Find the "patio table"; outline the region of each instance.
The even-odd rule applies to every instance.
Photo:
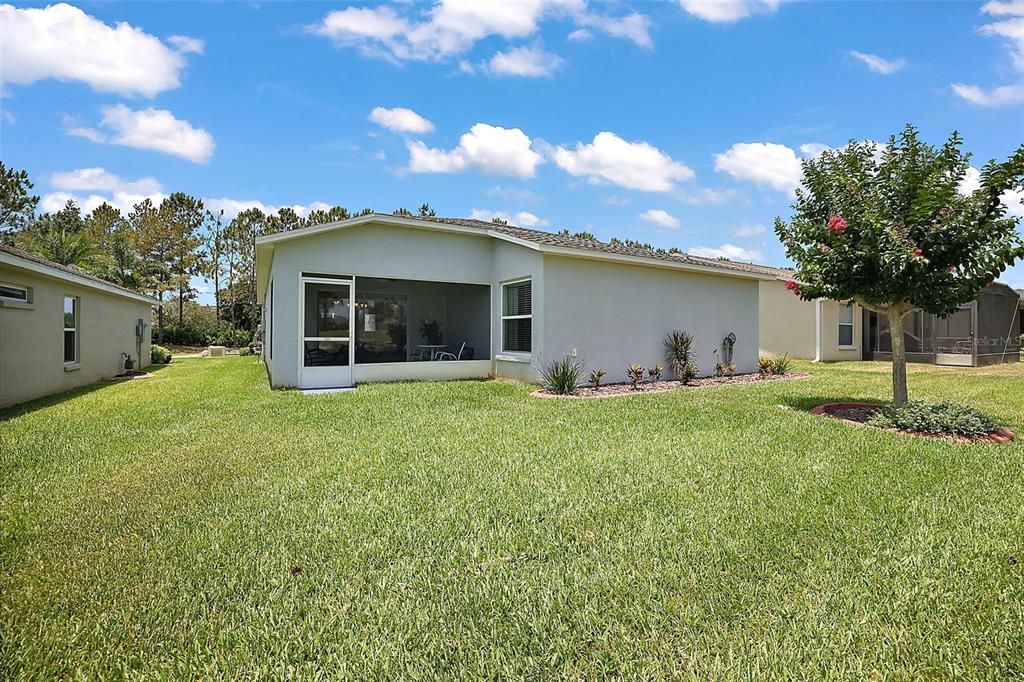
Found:
[[[421,350],[421,358],[422,356],[422,352],[429,352],[431,362],[435,359],[438,353],[444,349],[448,348],[448,344],[417,344],[416,348]]]

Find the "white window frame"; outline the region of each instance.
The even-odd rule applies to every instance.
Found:
[[[24,292],[24,298],[19,298],[7,296],[0,292],[0,301],[7,301],[19,304],[31,304],[31,291],[29,287],[9,283],[0,281],[0,286],[6,287],[6,288],[19,290]]]
[[[838,348],[843,349],[856,349],[856,306],[852,303],[845,305],[840,305],[839,312],[839,316],[837,322],[837,340]],[[841,341],[841,331],[844,326],[850,326],[850,344],[843,344]],[[850,310],[850,321],[845,323],[842,319],[842,312],[844,308]]]
[[[517,279],[501,282],[500,298],[501,322],[501,344],[500,342],[501,353],[516,358],[526,358],[531,357],[534,338],[532,320],[533,300],[532,277],[522,277]],[[530,324],[531,334],[530,351],[520,351],[506,350],[505,345],[505,330],[504,321],[511,319],[530,319]],[[531,282],[530,305],[531,313],[527,315],[505,315],[504,310],[504,306],[505,296],[504,292],[506,287],[523,283],[526,282]]]
[[[80,319],[81,315],[80,302],[80,297],[65,295],[62,299],[62,315],[63,323],[62,348],[62,357],[64,346],[64,338],[69,331],[74,333],[74,359],[69,361],[65,359],[63,363],[65,367],[73,367],[78,365],[80,361]],[[64,318],[64,309],[63,305],[69,299],[73,300],[75,326],[70,328],[66,326],[66,318]]]

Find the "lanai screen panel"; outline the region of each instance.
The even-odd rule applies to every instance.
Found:
[[[1020,327],[1019,314],[1019,296],[1011,289],[999,286],[991,286],[984,291],[978,302],[977,343],[977,353],[981,364],[997,362],[1014,362],[1019,360],[1020,338],[1017,331]]]

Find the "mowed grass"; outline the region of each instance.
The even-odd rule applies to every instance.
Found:
[[[268,389],[265,372],[254,358],[178,361],[147,380],[91,387],[0,414],[0,678],[351,678],[355,679],[680,677],[707,678],[1008,678],[1024,674],[1024,449],[1021,444],[975,446],[912,438],[810,416],[805,409],[826,400],[885,399],[890,381],[885,364],[799,365],[815,375],[809,380],[698,389],[610,400],[568,401],[530,399],[529,387],[501,381],[365,385],[355,393],[315,396]],[[1024,365],[977,370],[913,369],[911,397],[966,401],[1024,434]]]

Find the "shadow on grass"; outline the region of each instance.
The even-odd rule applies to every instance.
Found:
[[[66,401],[101,390],[113,388],[127,382],[121,381],[111,381],[101,380],[96,382],[39,398],[0,409],[0,423],[7,421],[37,410],[57,405]],[[155,374],[166,369],[171,365],[164,365],[154,364],[145,368],[146,371]]]
[[[859,396],[788,396],[782,399],[782,403],[801,411],[808,412],[813,408],[823,404],[834,403],[862,403],[882,406],[888,402],[874,398]]]

